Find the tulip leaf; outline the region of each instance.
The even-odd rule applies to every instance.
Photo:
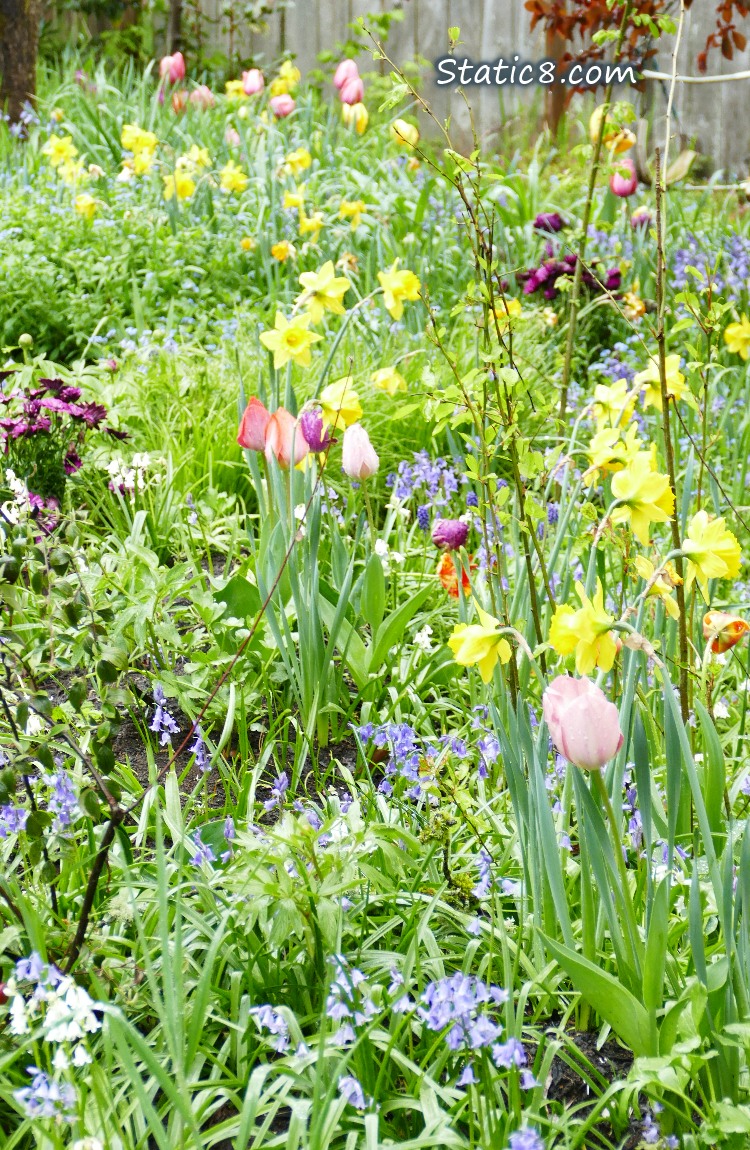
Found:
[[[353,679],[358,690],[362,691],[368,683],[367,658],[367,648],[348,619],[341,618],[336,623],[337,607],[321,595],[318,601],[318,608],[321,620],[331,634],[336,626],[336,634],[333,640]]]
[[[362,588],[361,601],[361,614],[370,627],[374,639],[383,620],[385,609],[386,587],[382,562],[377,554],[372,554],[369,559],[365,570]]]
[[[570,978],[575,988],[600,1016],[631,1049],[636,1057],[654,1055],[651,1026],[648,1013],[638,999],[613,976],[574,951],[542,934],[546,948]]]
[[[699,720],[703,739],[704,755],[703,769],[701,782],[708,819],[712,830],[714,845],[718,854],[723,850],[722,833],[724,829],[723,807],[726,784],[726,773],[723,752],[716,728],[708,712],[698,699],[695,699],[695,710]]]

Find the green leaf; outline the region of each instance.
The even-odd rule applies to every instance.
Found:
[[[215,593],[214,598],[217,603],[223,603],[226,607],[225,616],[245,620],[250,616],[255,617],[259,612],[262,605],[259,590],[243,576],[237,573],[220,591]]]
[[[647,1010],[654,1012],[662,1007],[663,1001],[663,986],[668,946],[669,888],[669,877],[665,876],[657,889],[652,908],[648,931],[643,972],[643,1003]]]
[[[570,978],[575,988],[600,1016],[631,1049],[636,1057],[654,1054],[649,1017],[641,1003],[613,976],[565,946],[542,935],[546,947]]]
[[[366,566],[362,588],[361,603],[361,614],[370,627],[374,638],[383,620],[385,609],[386,586],[382,563],[378,555],[372,554]]]
[[[707,814],[711,828],[714,845],[718,855],[723,850],[724,814],[724,797],[726,785],[726,772],[723,753],[719,737],[712,719],[700,701],[695,699],[695,710],[700,722],[703,739],[704,759],[701,783]]]
[[[377,640],[372,646],[367,668],[369,674],[377,673],[385,660],[390,648],[402,638],[406,627],[416,613],[421,607],[432,592],[433,588],[429,585],[413,595],[385,620],[378,633]]]

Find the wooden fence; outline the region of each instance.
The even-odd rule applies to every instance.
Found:
[[[374,11],[403,11],[403,21],[392,25],[387,52],[398,63],[420,56],[430,62],[447,53],[448,27],[459,26],[462,43],[456,54],[478,61],[518,55],[523,59],[540,59],[545,56],[543,35],[539,30],[532,36],[523,0],[289,0],[268,18],[268,30],[262,34],[244,34],[241,26],[235,33],[235,51],[244,57],[261,56],[269,62],[285,51],[293,53],[303,73],[316,66],[318,53],[347,38],[347,25],[358,16]],[[679,85],[675,107],[675,125],[685,136],[696,139],[699,150],[710,158],[713,166],[746,177],[750,172],[750,79],[738,82],[708,85]],[[499,89],[467,90],[477,126],[483,137],[501,130],[509,117],[535,116],[540,103],[538,89]],[[687,13],[678,67],[681,74],[697,75],[696,58],[715,22],[715,0],[698,0]],[[466,143],[468,118],[463,100],[454,89],[437,88],[430,66],[425,83],[424,94],[440,116],[450,115],[457,133]],[[210,43],[226,53],[229,33],[222,26],[221,11],[226,9],[226,0],[197,0],[211,21]],[[709,71],[724,75],[750,68],[750,52],[740,53],[729,63],[715,50],[709,58]],[[649,104],[658,133],[658,117],[664,106],[665,85],[652,80]],[[655,66],[661,71],[670,71],[672,44],[666,39],[659,51]]]

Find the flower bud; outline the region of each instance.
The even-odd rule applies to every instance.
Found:
[[[432,533],[432,540],[435,545],[446,550],[457,550],[465,544],[468,536],[468,524],[458,519],[439,519],[434,525]]]

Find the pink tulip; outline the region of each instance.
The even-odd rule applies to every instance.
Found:
[[[176,52],[174,55],[162,57],[159,68],[160,76],[172,84],[184,79],[186,72],[184,57],[181,52]]]
[[[270,414],[261,401],[254,397],[249,402],[243,414],[237,439],[238,443],[245,448],[256,451],[265,451],[267,427],[271,418]]]
[[[635,166],[631,158],[625,157],[617,161],[615,169],[610,177],[609,185],[613,194],[621,198],[627,198],[637,190],[638,182]],[[625,174],[626,170],[629,174]]]
[[[242,73],[243,92],[249,96],[261,93],[264,89],[264,78],[261,71],[256,67]]]
[[[567,760],[582,769],[591,771],[600,769],[613,758],[623,743],[623,736],[619,724],[619,713],[616,706],[608,700],[601,689],[585,677],[577,679],[565,675],[556,677],[545,691],[543,697],[543,712],[554,746]]]
[[[364,97],[364,85],[362,80],[358,75],[347,80],[340,90],[340,98],[342,103],[350,105],[354,105],[363,101]]]
[[[226,129],[225,138],[226,143],[231,147],[239,147],[241,143],[241,138],[239,133],[233,126]]]
[[[288,116],[295,110],[296,104],[295,100],[289,94],[285,93],[280,95],[272,97],[269,102],[270,110],[279,118],[284,118]]]
[[[338,65],[334,74],[333,83],[336,88],[340,91],[348,80],[359,77],[357,64],[353,59],[345,58]]]
[[[288,468],[293,460],[295,466],[301,462],[309,452],[309,447],[297,420],[282,406],[269,419],[265,434],[265,456],[270,461],[274,456],[281,467]]]
[[[202,110],[207,109],[214,106],[215,102],[214,96],[210,89],[207,85],[200,85],[190,93],[189,100],[191,105],[195,106]]]
[[[344,471],[350,479],[361,481],[369,478],[376,473],[379,467],[379,458],[372,446],[367,431],[358,423],[354,423],[345,430],[343,438],[342,457],[342,465]]]

